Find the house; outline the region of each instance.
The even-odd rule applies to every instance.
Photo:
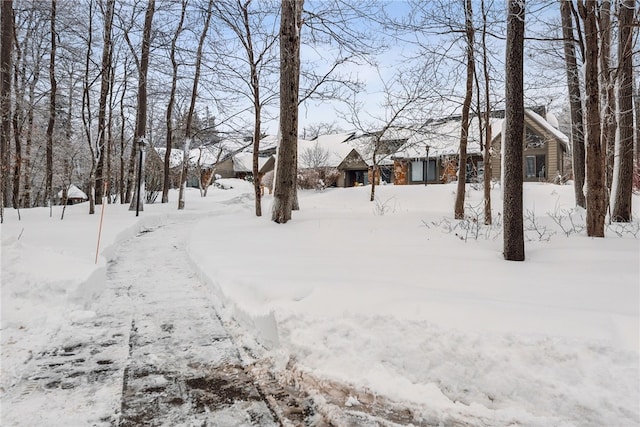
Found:
[[[410,130],[406,129],[388,129],[385,131],[371,132],[359,136],[352,139],[351,143],[357,148],[357,152],[359,156],[359,162],[355,158],[347,159],[345,163],[356,167],[356,170],[359,176],[363,175],[364,180],[363,184],[368,184],[372,181],[374,166],[376,169],[376,184],[380,184],[381,180],[387,183],[393,182],[393,170],[394,162],[392,158],[399,148],[404,146],[414,133]]]
[[[384,181],[390,183],[392,179],[393,162],[390,157],[391,153],[405,142],[408,136],[391,136],[391,132],[381,138],[379,133],[356,134],[355,132],[339,133],[340,134],[321,135],[312,140],[298,140],[298,169],[302,171],[316,169],[329,169],[337,172],[335,187],[349,187],[368,184],[372,181],[374,161],[373,154],[375,150],[377,167],[376,182]],[[374,150],[377,142],[378,149]]]
[[[215,174],[223,178],[234,178],[245,179],[253,174],[253,153],[249,152],[239,152],[241,153],[236,153],[215,164]],[[274,169],[275,165],[275,157],[271,155],[267,157],[261,156],[258,157],[258,165],[259,173],[262,175]]]
[[[311,140],[298,139],[298,153],[297,157],[298,165],[298,170],[303,172],[306,170],[321,169],[325,171],[330,170],[337,170],[338,174],[335,185],[339,187],[353,186],[357,182],[364,183],[364,176],[366,176],[367,166],[361,161],[361,157],[356,148],[351,142],[356,132],[343,133],[326,135],[321,135]]]
[[[84,202],[88,200],[88,196],[81,190],[72,183],[67,189],[67,196],[66,194],[67,199],[66,204],[71,205]],[[64,202],[64,190],[60,190],[57,194],[61,204]]]
[[[444,183],[457,179],[457,166],[461,129],[459,116],[430,121],[408,139],[406,144],[397,151],[392,157],[394,161],[394,175],[393,182],[398,185],[434,183]],[[566,173],[565,167],[568,148],[568,138],[551,123],[558,123],[550,116],[547,121],[544,107],[525,110],[525,133],[523,139],[524,158],[523,163],[524,181],[549,181]],[[465,166],[465,180],[469,182],[481,180],[484,170],[484,164],[478,116],[473,116],[470,122],[467,150],[467,162]],[[501,156],[500,151],[502,142],[504,119],[504,111],[496,111],[490,121],[492,155],[491,159],[492,179],[501,180]]]

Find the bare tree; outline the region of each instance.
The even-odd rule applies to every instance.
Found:
[[[633,165],[633,80],[632,76],[633,70],[632,27],[635,14],[636,0],[625,0],[619,3],[618,15],[619,19],[618,62],[618,101],[619,123],[619,149],[616,157],[617,175],[614,179],[614,198],[612,220],[618,222],[630,222],[632,215]]]
[[[13,36],[13,4],[12,0],[0,1],[0,19],[2,26],[0,40],[0,152],[0,169],[1,173],[0,192],[0,224],[4,219],[4,207],[8,205],[8,192],[7,180],[9,168],[9,149],[11,118],[11,79]]]
[[[282,0],[280,35],[280,62],[281,66],[280,91],[280,131],[281,135],[275,177],[275,184],[272,219],[275,223],[287,223],[291,218],[296,190],[297,156],[298,113],[300,62],[300,32],[302,23],[301,16],[304,0]]]
[[[363,107],[362,103],[357,102],[355,94],[349,105],[349,111],[347,115],[342,114],[343,119],[368,137],[361,139],[365,142],[360,146],[360,151],[371,164],[371,182],[370,201],[375,201],[375,193],[381,162],[393,155],[400,146],[406,147],[423,142],[419,137],[409,142],[410,136],[424,134],[421,124],[425,114],[430,108],[429,104],[435,100],[432,90],[434,85],[432,69],[434,64],[434,57],[424,57],[422,63],[417,67],[411,66],[403,67],[387,80],[383,78],[382,74],[378,69],[378,76],[383,89],[383,100],[380,114],[373,114],[362,111]]]
[[[506,79],[505,102],[505,125],[503,141],[503,160],[504,176],[503,185],[504,189],[503,212],[504,218],[503,253],[505,260],[518,261],[525,261],[524,243],[523,212],[523,146],[524,124],[523,79],[524,30],[525,14],[525,0],[509,0],[508,5],[506,54],[505,75]]]
[[[466,0],[465,5],[465,27],[466,49],[466,88],[465,95],[462,107],[461,130],[458,167],[458,178],[456,198],[454,210],[454,215],[456,219],[464,219],[464,205],[466,181],[467,146],[470,120],[469,116],[473,92],[473,88],[475,68],[474,46],[475,40],[474,33],[472,4],[471,0]]]
[[[93,3],[89,3],[88,10],[88,30],[86,42],[86,47],[84,63],[83,85],[82,96],[82,118],[86,141],[87,141],[91,155],[91,167],[89,177],[89,190],[88,194],[89,200],[89,214],[95,214],[95,182],[96,160],[96,148],[93,144],[92,127],[92,123],[93,119],[91,103],[92,100],[91,91],[94,81],[91,77],[90,72],[92,63],[93,27],[93,21],[94,7]]]
[[[146,9],[142,41],[142,47],[139,61],[136,57],[136,61],[138,72],[138,93],[137,102],[136,123],[131,158],[139,157],[137,172],[137,184],[134,191],[134,196],[131,200],[129,210],[143,210],[143,199],[141,195],[144,172],[143,168],[144,164],[143,158],[144,152],[144,147],[147,137],[147,79],[149,59],[152,23],[155,10],[155,0],[148,0],[148,4]]]
[[[481,129],[482,136],[482,126],[484,126],[484,138],[483,163],[484,167],[483,180],[484,221],[485,225],[490,225],[492,221],[491,194],[491,178],[492,174],[491,157],[491,149],[492,133],[490,120],[491,118],[490,85],[490,74],[488,61],[487,32],[487,9],[485,4],[485,0],[482,0],[481,5],[483,21],[482,34],[482,65],[484,80],[484,92],[485,102],[483,122]]]
[[[182,170],[181,183],[179,192],[178,209],[184,209],[185,205],[185,193],[188,174],[189,156],[190,146],[193,136],[192,127],[199,82],[201,68],[203,48],[212,14],[213,0],[209,0],[203,28],[200,37],[197,50],[195,67],[190,106],[188,112],[186,121],[185,138],[183,151],[184,151]]]
[[[311,169],[326,167],[329,157],[329,151],[316,142],[313,147],[309,147],[304,150],[300,153],[300,163],[303,167]]]
[[[168,194],[170,187],[170,161],[173,144],[173,135],[174,119],[173,121],[175,99],[177,87],[178,69],[178,62],[176,58],[176,50],[178,38],[183,30],[183,26],[186,12],[187,0],[182,0],[180,16],[176,29],[171,40],[170,57],[172,68],[171,88],[166,113],[166,150],[164,158],[163,189],[161,203],[168,203]]]
[[[323,134],[331,134],[343,132],[345,131],[335,122],[329,123],[324,122],[309,124],[303,128],[301,138],[306,139],[312,140]]]
[[[261,187],[258,161],[260,146],[263,107],[275,98],[275,94],[265,83],[265,79],[275,59],[274,48],[278,39],[277,35],[267,29],[263,28],[270,21],[270,17],[274,11],[272,5],[268,2],[255,2],[248,0],[242,2],[236,1],[215,1],[216,16],[232,32],[240,43],[240,47],[245,57],[240,63],[249,70],[242,70],[242,75],[240,79],[246,88],[253,112],[253,160],[252,164],[255,201],[255,216],[262,216],[261,201]],[[237,76],[241,71],[234,68],[232,74]],[[227,64],[233,66],[236,64]]]
[[[31,173],[30,168],[31,148],[33,140],[35,111],[36,107],[36,87],[39,81],[41,65],[44,55],[46,39],[42,35],[41,31],[44,25],[44,20],[34,6],[14,17],[14,76],[13,80],[14,102],[14,110],[12,115],[13,135],[15,154],[13,184],[13,206],[30,207],[30,189]],[[24,181],[25,192],[20,196],[20,185]],[[50,19],[46,20],[50,25]],[[22,34],[18,34],[20,29]]]
[[[563,40],[571,117],[571,133],[573,168],[575,201],[577,206],[586,207],[586,201],[583,188],[585,177],[585,155],[581,91],[580,86],[580,81],[576,57],[573,25],[572,2],[568,1],[560,1],[560,9],[562,21]]]
[[[604,237],[604,226],[606,210],[604,175],[604,157],[600,138],[601,134],[599,89],[598,74],[598,51],[597,4],[593,1],[578,0],[578,10],[584,23],[585,41],[585,60],[586,132],[586,170],[587,191],[586,198],[587,210],[586,217],[587,235],[594,237]]]
[[[95,186],[96,192],[96,203],[101,205],[104,188],[104,181],[109,181],[109,176],[104,173],[105,160],[108,149],[107,118],[107,103],[111,85],[112,61],[112,29],[115,0],[106,0],[106,4],[101,4],[102,12],[104,17],[103,38],[103,46],[101,64],[101,81],[99,103],[98,122],[97,149],[96,182]]]
[[[604,0],[600,6],[598,20],[598,25],[600,33],[600,49],[599,53],[600,61],[600,93],[602,122],[601,131],[601,141],[603,152],[605,156],[605,168],[606,192],[610,195],[612,182],[615,152],[615,144],[617,125],[616,118],[615,73],[611,66],[611,41],[612,31],[611,8],[611,1]]]
[[[50,89],[49,119],[46,133],[47,137],[46,160],[46,175],[45,198],[51,207],[52,204],[53,192],[53,133],[55,124],[56,112],[56,100],[57,84],[55,75],[56,40],[57,36],[55,23],[56,21],[56,0],[51,0],[51,46],[49,67]]]

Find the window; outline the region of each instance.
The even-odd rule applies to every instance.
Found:
[[[422,161],[412,161],[411,164],[411,181],[416,182],[423,182],[424,180],[424,162]]]
[[[525,173],[526,178],[535,178],[536,174],[536,157],[534,156],[526,156],[526,160]]]
[[[437,178],[437,168],[436,159],[429,159],[427,173],[427,177],[428,181],[435,181]]]
[[[428,166],[424,160],[412,161],[411,164],[411,178],[410,176],[412,182],[425,182],[425,173],[426,175],[427,181],[433,181],[437,180],[437,164],[436,159],[429,159]]]
[[[546,178],[546,159],[545,155],[525,156],[525,177],[529,179],[542,178]]]

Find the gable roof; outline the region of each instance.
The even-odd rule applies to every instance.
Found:
[[[569,140],[568,136],[555,127],[547,120],[535,112],[531,110],[525,109],[525,115],[529,118],[536,124],[555,138],[564,145],[565,149],[568,148]]]
[[[234,172],[240,172],[253,173],[253,154],[249,152],[244,152],[235,154],[232,158]],[[258,157],[258,169],[261,170],[271,157]]]
[[[327,153],[327,158],[324,166],[329,167],[337,167],[351,151],[355,148],[350,140],[356,132],[346,133],[326,135],[321,135],[313,140],[308,140],[298,139],[298,163],[299,167],[303,168],[310,167],[305,164],[304,156],[308,150],[321,150]]]
[[[461,118],[457,116],[430,121],[408,139],[407,143],[394,154],[392,158],[424,158],[426,154],[426,147],[429,146],[429,157],[435,157],[458,154],[461,134]],[[525,123],[533,124],[535,128],[544,132],[551,136],[566,147],[568,143],[568,137],[537,113],[530,109],[525,109]],[[468,135],[467,154],[481,154],[479,118],[474,115],[470,120]],[[501,137],[504,121],[503,117],[491,117],[490,121],[492,141]]]
[[[76,186],[74,184],[70,184],[67,190],[67,198],[72,199],[81,199],[88,200],[88,196],[81,190]],[[63,192],[61,189],[58,193],[58,197],[61,198],[63,197]]]

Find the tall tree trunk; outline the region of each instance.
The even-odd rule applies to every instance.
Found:
[[[182,3],[180,20],[172,38],[170,54],[170,59],[172,66],[172,81],[169,99],[166,114],[166,137],[163,178],[163,190],[161,202],[168,203],[168,195],[170,188],[170,166],[171,153],[173,146],[173,117],[178,75],[178,63],[176,57],[176,47],[178,38],[182,31],[186,11],[187,1],[183,0]]]
[[[280,46],[280,129],[281,139],[278,150],[277,166],[274,181],[274,197],[272,215],[272,220],[277,223],[285,223],[290,221],[296,195],[297,151],[299,79],[300,67],[300,37],[301,15],[303,0],[282,0],[281,7]]]
[[[507,22],[506,65],[505,118],[505,126],[503,143],[504,167],[504,202],[503,210],[504,216],[504,244],[503,255],[506,260],[521,261],[525,260],[523,218],[523,146],[524,124],[523,75],[524,30],[525,8],[524,0],[509,0]]]
[[[483,157],[484,170],[483,175],[483,189],[484,211],[484,224],[488,225],[492,224],[491,189],[491,179],[492,175],[491,158],[491,144],[492,140],[491,119],[490,84],[490,76],[488,64],[488,56],[486,40],[487,30],[487,12],[484,0],[482,0],[481,6],[482,6],[483,25],[482,38],[483,60],[484,88],[485,103],[484,122],[485,141]]]
[[[119,160],[118,183],[118,191],[120,198],[120,203],[125,204],[129,202],[128,188],[126,183],[125,172],[127,163],[126,160],[125,150],[126,146],[125,139],[125,123],[126,119],[125,114],[125,97],[127,92],[128,72],[125,71],[125,75],[119,102],[120,109],[119,114],[120,125],[119,140]],[[126,70],[128,69],[128,60],[125,59],[124,68]]]
[[[619,123],[619,147],[616,159],[616,169],[614,200],[612,216],[612,220],[618,222],[630,222],[632,215],[633,167],[633,81],[632,77],[633,69],[633,50],[632,27],[636,4],[635,0],[623,0],[619,5],[619,13],[618,72],[618,101]]]
[[[40,74],[42,57],[37,55],[33,67],[33,73],[28,84],[28,90],[26,118],[26,135],[24,139],[25,147],[22,162],[23,177],[22,182],[23,187],[20,202],[21,207],[28,208],[32,206],[31,183],[32,179],[31,172],[31,155],[33,142],[34,124],[34,111],[37,97],[36,90],[38,86]],[[24,112],[25,108],[22,104],[27,85],[27,79],[26,61],[22,60],[22,67],[15,66],[15,71],[16,75],[14,81],[16,88],[16,102],[14,118],[14,138],[16,145],[16,151],[19,145],[23,135]],[[20,62],[23,55],[16,39],[15,43],[16,57],[16,62]],[[29,30],[25,37],[25,49],[28,45],[27,38],[34,38]],[[20,73],[20,79],[17,78]]]
[[[258,69],[258,65],[254,53],[253,40],[249,16],[249,9],[250,2],[246,1],[241,8],[242,18],[246,40],[244,43],[248,58],[250,69],[250,83],[253,100],[254,114],[253,147],[252,166],[255,201],[255,213],[257,217],[262,216],[261,201],[262,192],[261,189],[261,177],[259,171],[259,154],[261,134],[261,118],[262,104]]]
[[[22,154],[22,144],[24,116],[24,98],[27,84],[26,69],[26,62],[22,58],[22,50],[16,38],[14,38],[14,48],[15,52],[13,84],[14,100],[14,111],[12,117],[13,136],[16,155],[15,158],[13,182],[13,194],[12,203],[14,207],[22,206],[20,198],[15,191],[19,191],[20,181],[20,176],[22,173],[22,165],[24,161]],[[30,118],[33,119],[33,106],[35,86],[39,72],[39,68],[37,65],[34,69],[34,75],[29,86],[30,102],[29,106]],[[29,37],[29,30],[25,38],[25,46]],[[33,120],[30,121],[32,126]]]
[[[183,160],[181,182],[179,193],[178,209],[181,210],[185,208],[185,192],[188,175],[189,157],[189,150],[193,135],[192,126],[194,114],[201,68],[203,47],[208,31],[212,13],[213,3],[214,0],[209,0],[204,26],[199,40],[196,59],[194,78],[192,89],[191,100],[185,126],[185,138]]]
[[[585,172],[585,159],[584,132],[582,108],[582,99],[579,75],[577,64],[574,39],[572,9],[571,2],[567,1],[559,1],[562,21],[563,39],[569,99],[571,120],[572,159],[575,201],[576,205],[581,207],[586,208],[586,201],[584,192]]]
[[[50,87],[49,118],[46,133],[47,138],[46,155],[46,174],[45,197],[49,204],[52,205],[53,191],[53,137],[56,115],[56,102],[57,84],[55,74],[55,66],[56,44],[57,36],[55,22],[56,24],[56,0],[51,0],[51,44],[49,68]]]
[[[457,190],[454,213],[456,219],[464,219],[464,206],[466,183],[467,148],[470,120],[469,116],[473,93],[473,85],[475,68],[474,49],[474,33],[472,4],[471,0],[466,0],[465,7],[465,25],[467,64],[466,91],[462,109],[461,130],[459,153]]]
[[[136,212],[143,210],[144,201],[142,196],[144,176],[144,147],[146,143],[147,99],[147,79],[149,59],[152,23],[155,10],[155,0],[148,0],[143,31],[142,47],[138,69],[138,92],[137,103],[136,124],[134,136],[134,142],[132,145],[132,157],[135,163],[136,156],[139,158],[136,176],[136,184],[134,190],[134,196],[131,200],[129,211],[135,210]]]
[[[114,102],[115,75],[114,64],[110,69],[109,99],[108,103],[109,107],[107,123],[107,144],[106,167],[106,185],[105,185],[107,200],[110,205],[112,202],[111,197],[113,185],[114,183],[112,170],[113,166],[113,155],[115,147],[115,142],[113,136],[113,116]]]
[[[107,102],[110,89],[112,58],[112,48],[111,37],[115,0],[106,0],[106,10],[103,11],[104,18],[103,47],[101,63],[101,83],[99,103],[98,124],[98,132],[97,153],[98,159],[96,169],[96,203],[101,205],[104,188],[104,180],[108,181],[108,176],[104,177],[105,159],[108,150],[107,146],[108,142],[106,126]]]
[[[640,81],[639,74],[635,74],[631,77],[635,80],[634,87],[635,85],[634,103],[635,117],[634,130],[635,128],[634,137],[635,141],[634,143],[635,169],[634,176],[640,175]]]
[[[586,174],[587,186],[586,200],[587,204],[586,226],[588,235],[594,237],[604,237],[604,224],[606,212],[605,187],[604,182],[604,158],[600,138],[601,134],[598,71],[598,50],[597,5],[595,1],[578,0],[578,7],[580,15],[584,23],[585,39],[585,61],[586,129],[586,158],[587,170]]]
[[[371,178],[371,183],[370,200],[371,202],[375,201],[376,179],[378,166],[377,165],[377,153],[376,153],[378,145],[380,142],[378,137],[378,141],[375,148],[372,157]],[[425,161],[428,162],[428,157]],[[425,181],[426,183],[426,178]]]
[[[9,150],[11,130],[11,79],[14,20],[13,15],[13,4],[12,0],[5,0],[0,2],[0,20],[1,24],[0,47],[0,173],[0,224],[4,219],[4,207],[8,205],[8,189],[7,180],[9,168]]]
[[[254,113],[254,124],[252,165],[254,181],[255,209],[255,213],[258,217],[262,216],[261,201],[262,192],[261,187],[261,178],[259,170],[259,155],[261,131],[261,107],[259,98],[260,94],[258,86],[254,86],[254,92],[256,95],[256,99],[254,99],[254,104],[257,100],[258,104],[255,106]]]
[[[84,65],[83,87],[82,110],[82,118],[85,136],[89,149],[91,157],[91,167],[89,175],[89,189],[88,193],[89,203],[89,214],[95,214],[95,191],[96,149],[93,144],[92,131],[92,125],[91,94],[90,92],[93,82],[90,82],[90,66],[92,62],[93,19],[93,3],[89,3],[88,14],[88,27],[87,46]]]
[[[611,4],[609,0],[604,0],[601,5],[599,17],[600,39],[600,98],[602,102],[602,108],[601,112],[602,116],[601,140],[603,153],[605,153],[605,161],[606,167],[605,171],[606,187],[607,193],[610,193],[612,184],[615,153],[615,137],[617,128],[616,115],[615,84],[615,75],[610,65],[611,57]]]

